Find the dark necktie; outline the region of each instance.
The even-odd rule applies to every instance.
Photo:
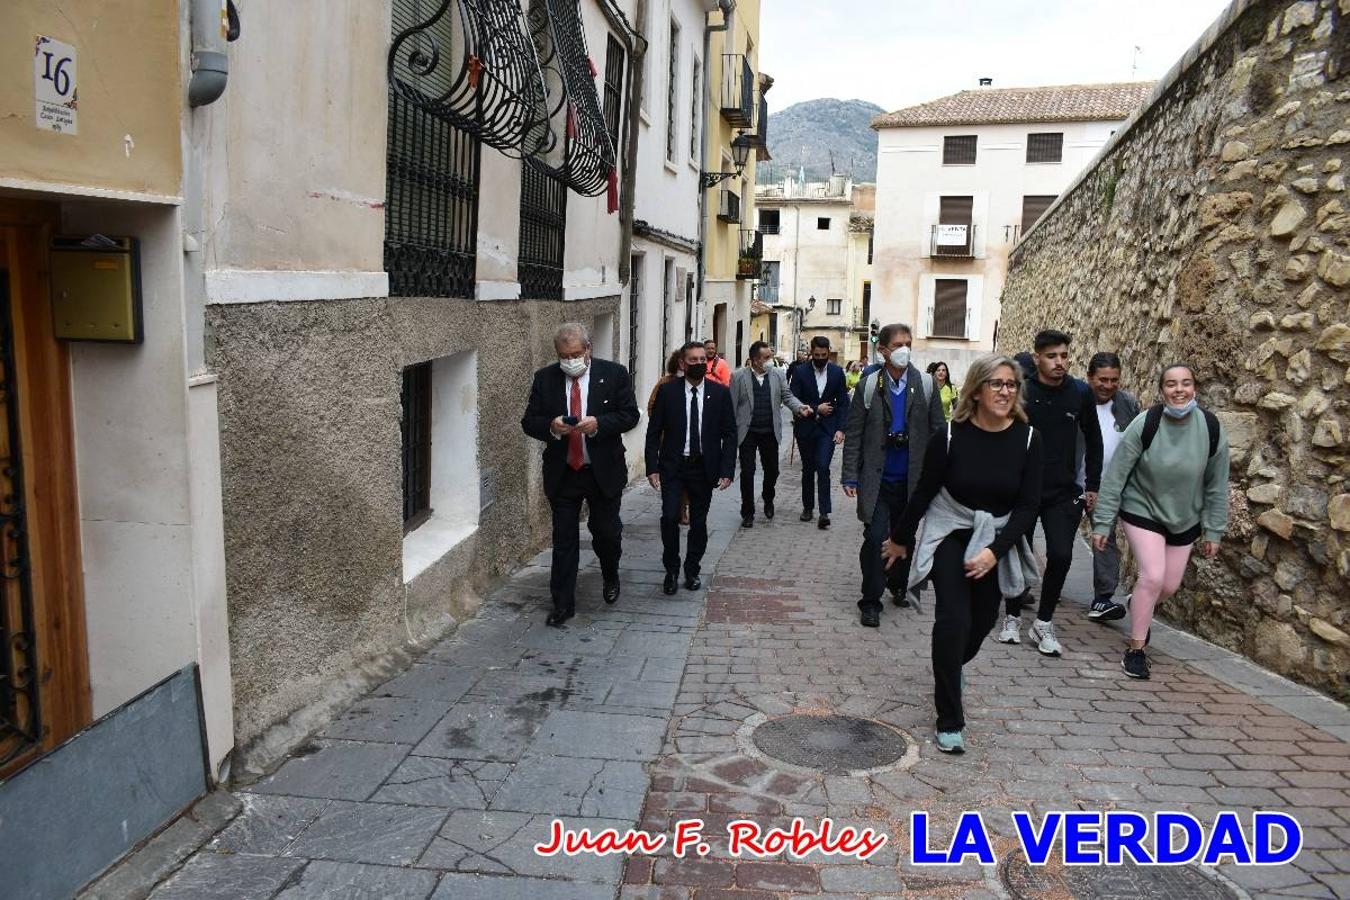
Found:
[[[698,387],[690,387],[691,393],[689,423],[689,455],[693,457],[701,455],[700,424],[699,406],[697,397]]]
[[[584,454],[584,436],[579,430],[573,430],[569,435],[567,462],[571,469],[578,471],[585,465]],[[581,395],[579,379],[572,379],[570,394],[570,405],[569,414],[579,420],[581,416]]]

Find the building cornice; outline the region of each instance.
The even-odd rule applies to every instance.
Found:
[[[644,220],[639,219],[634,221],[633,227],[635,236],[645,238],[682,252],[693,253],[698,250],[699,244],[697,239],[685,237],[669,231],[654,227]]]

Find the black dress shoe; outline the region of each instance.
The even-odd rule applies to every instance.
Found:
[[[673,595],[676,593],[678,584],[678,574],[674,572],[667,572],[663,584],[663,592],[667,595]]]
[[[548,616],[546,620],[546,625],[553,627],[561,627],[564,623],[572,618],[575,613],[573,608],[561,609],[555,608]]]
[[[879,627],[879,610],[869,608],[861,611],[860,620],[861,624],[866,627]]]
[[[818,521],[818,528],[821,530],[828,530],[830,527],[830,520],[828,515],[822,515]]]
[[[813,509],[804,509],[800,517],[800,521],[805,522],[811,521],[814,517]]]
[[[890,588],[893,604],[901,608],[909,608],[911,603],[906,592],[897,587]]]
[[[741,527],[746,528],[752,528],[754,524],[753,516],[742,517]]]
[[[686,576],[684,586],[688,591],[699,591],[702,587],[702,583],[698,575],[691,576]]]
[[[619,580],[609,581],[604,583],[602,591],[603,598],[606,604],[612,605],[619,599],[621,587]]]
[[[764,500],[764,514],[766,519],[773,520],[775,512],[774,501],[770,500]]]

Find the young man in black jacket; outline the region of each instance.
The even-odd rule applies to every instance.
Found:
[[[1043,330],[1034,339],[1036,375],[1025,382],[1022,401],[1031,424],[1041,436],[1044,461],[1042,499],[1038,517],[1045,536],[1047,562],[1043,577],[1039,609],[1028,635],[1043,655],[1058,656],[1063,652],[1051,622],[1072,562],[1074,540],[1084,512],[1090,512],[1095,504],[1101,477],[1103,446],[1093,393],[1087,384],[1069,375],[1071,336],[1058,330]],[[1008,599],[1005,622],[998,639],[1005,643],[1019,643],[1021,597]],[[1085,484],[1078,484],[1077,448],[1079,432],[1083,436]]]

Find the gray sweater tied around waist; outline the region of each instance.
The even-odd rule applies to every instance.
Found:
[[[925,514],[921,532],[915,543],[914,557],[911,565],[908,589],[912,600],[917,598],[916,587],[928,579],[937,547],[949,535],[959,530],[970,529],[972,533],[963,558],[969,560],[989,546],[998,532],[1010,519],[1011,513],[997,517],[987,511],[971,509],[956,501],[944,487],[931,502]],[[1036,563],[1027,538],[1023,535],[1005,556],[997,561],[997,572],[1001,593],[1006,599],[1024,594],[1037,573]]]

